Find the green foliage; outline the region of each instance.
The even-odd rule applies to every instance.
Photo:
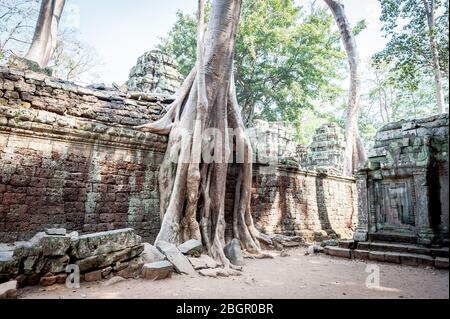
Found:
[[[352,32],[354,36],[356,36],[361,33],[361,32],[367,28],[367,24],[366,20],[359,20],[356,25],[353,29]]]
[[[410,86],[398,81],[399,75],[397,70],[390,65],[380,63],[372,66],[368,69],[369,79],[363,85],[368,89],[366,93],[361,96],[361,109],[359,122],[359,126],[362,137],[367,142],[373,139],[377,129],[389,122],[423,117],[429,116],[435,113],[435,95],[434,86],[429,84],[433,82],[432,75],[422,75],[417,78],[418,82],[414,90]],[[446,101],[448,102],[448,86],[446,83],[444,87]]]
[[[345,55],[340,48],[340,35],[333,30],[334,20],[328,10],[315,7],[308,13],[292,1],[274,0],[243,1],[241,18],[237,38],[235,58],[235,74],[238,98],[244,120],[249,125],[253,119],[259,118],[270,120],[298,121],[303,109],[311,108],[320,101],[329,101],[334,99],[341,91],[336,82],[340,78],[339,71],[345,60]],[[195,63],[197,21],[195,15],[178,12],[178,19],[167,37],[162,40],[159,48],[176,59],[181,73],[186,76]]]
[[[401,82],[411,90],[417,89],[423,76],[431,73],[432,69],[429,30],[424,5],[422,0],[380,0],[382,11],[380,19],[383,23],[383,30],[389,41],[385,49],[374,56],[375,63],[379,63],[392,64],[397,76],[395,80]],[[448,1],[439,0],[435,0],[435,22],[436,28],[434,34],[437,43],[437,47],[439,54],[439,64],[444,76],[448,78],[449,49],[448,32],[448,21],[449,5]]]

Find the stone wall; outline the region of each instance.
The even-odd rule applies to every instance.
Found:
[[[274,174],[259,174],[257,167],[254,173],[254,177],[252,193],[252,207],[258,228],[269,234],[298,235],[308,242],[322,240],[328,238],[351,238],[356,225],[357,217],[357,195],[354,179],[322,174],[296,168],[279,166]]]
[[[34,73],[0,68],[0,243],[27,239],[46,228],[59,227],[84,233],[131,227],[146,241],[153,241],[159,229],[159,195],[157,185],[158,170],[165,151],[166,137],[133,130],[133,126],[156,120],[160,117],[164,105],[171,102],[167,95],[149,95],[144,93],[89,89]],[[346,238],[354,225],[355,197],[353,180],[301,170],[298,166],[281,166],[277,163],[272,169],[262,172],[263,165],[255,165],[252,208],[258,227],[269,233],[298,234],[308,240],[338,235]],[[230,164],[230,178],[227,182],[227,219],[231,214],[236,172]],[[276,156],[291,157],[296,148],[294,144],[287,148],[290,152],[276,152]],[[285,142],[290,145],[288,137]]]
[[[448,159],[449,146],[448,139],[448,113],[420,119],[401,121],[387,124],[377,132],[374,148],[369,152],[367,164],[358,171],[359,211],[358,231],[355,235],[355,240],[374,240],[405,241],[427,245],[448,245],[449,230],[448,181],[449,164]]]
[[[45,227],[60,227],[85,232],[101,231],[132,226],[146,240],[153,239],[159,227],[159,197],[157,189],[157,172],[165,151],[166,137],[131,130],[132,126],[157,119],[161,113],[161,104],[169,102],[145,94],[134,99],[121,92],[92,90],[35,73],[27,73],[1,68],[0,77],[0,242],[27,239]]]

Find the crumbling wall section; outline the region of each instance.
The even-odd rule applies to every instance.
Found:
[[[171,102],[167,95],[90,89],[35,73],[0,68],[0,242],[9,242],[29,239],[36,233],[46,228],[59,227],[72,231],[87,233],[130,227],[134,228],[144,241],[153,241],[160,227],[159,212],[158,171],[164,155],[167,137],[133,130],[134,126],[158,119],[167,104]],[[266,171],[261,163],[255,164],[252,201],[252,210],[258,228],[270,234],[278,233],[301,235],[308,241],[328,237],[347,237],[353,228],[356,206],[355,182],[351,179],[302,170],[294,160],[289,167],[277,161]],[[226,208],[228,218],[232,212],[236,172],[231,164],[227,183]],[[295,148],[293,143],[289,153],[276,151],[276,158],[292,158]],[[283,139],[287,146],[290,139]],[[272,130],[270,134],[280,134]]]
[[[0,77],[0,242],[26,239],[47,227],[59,227],[85,232],[102,231],[132,226],[146,240],[153,240],[159,228],[159,196],[157,188],[157,174],[166,146],[166,137],[132,130],[132,126],[156,120],[161,114],[164,104],[170,101],[145,95],[132,97],[117,91],[92,90],[35,73],[18,71],[1,67]]]
[[[278,167],[275,172],[268,174],[258,174],[258,167],[255,171],[252,192],[252,207],[258,228],[269,234],[279,234],[299,236],[306,242],[317,241],[330,238],[351,238],[357,222],[357,194],[354,179],[337,176],[322,174],[290,167]]]

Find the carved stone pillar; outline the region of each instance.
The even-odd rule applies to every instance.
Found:
[[[368,188],[368,184],[367,180],[368,176],[366,171],[359,171],[356,175],[356,182],[358,198],[358,223],[357,228],[354,234],[353,239],[356,241],[366,241],[368,237],[368,227],[369,215]]]
[[[435,230],[431,226],[431,222],[429,212],[430,202],[430,187],[427,181],[427,169],[421,169],[419,170],[415,170],[413,173],[415,192],[415,203],[416,218],[417,240],[418,244],[430,245],[433,241],[435,237]]]

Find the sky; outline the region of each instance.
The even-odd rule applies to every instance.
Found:
[[[153,49],[158,42],[160,37],[166,36],[176,20],[176,12],[180,10],[187,12],[195,12],[198,0],[130,0],[126,1],[120,0],[68,0],[66,5],[61,24],[77,29],[79,33],[79,39],[87,43],[95,48],[102,63],[97,82],[122,84],[127,80],[130,69],[136,62],[137,58],[145,52]],[[358,35],[356,40],[359,49],[360,57],[363,62],[368,60],[371,55],[383,49],[386,40],[381,36],[379,18],[381,9],[378,0],[342,0],[350,23],[354,26],[360,20],[365,19],[368,25],[366,29]],[[299,3],[311,1],[312,0],[298,0]]]

